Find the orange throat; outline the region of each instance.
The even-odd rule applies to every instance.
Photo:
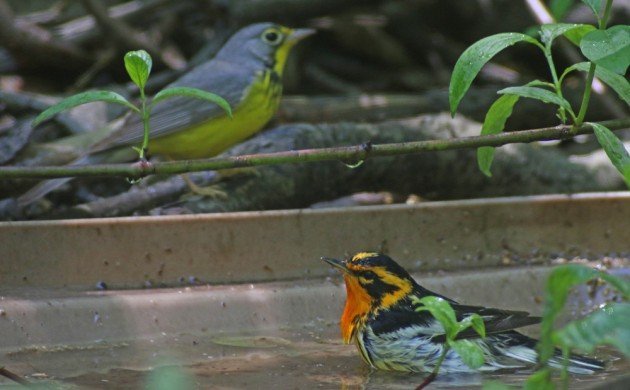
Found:
[[[371,304],[371,297],[360,285],[357,279],[344,274],[347,296],[345,307],[341,319],[341,330],[344,343],[349,344],[356,331],[356,327],[367,314],[369,312]]]

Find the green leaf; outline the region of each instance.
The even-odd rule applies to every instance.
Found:
[[[457,324],[457,330],[456,334],[458,334],[464,330],[472,326],[475,331],[484,339],[486,335],[485,330],[485,325],[482,317],[475,313],[466,317]]]
[[[614,133],[604,126],[597,123],[589,123],[592,127],[599,143],[606,153],[612,163],[622,175],[629,188],[630,188],[630,156],[628,152],[621,141],[616,137]]]
[[[550,4],[550,10],[555,20],[562,20],[574,3],[574,0],[552,0]]]
[[[609,284],[619,292],[620,292],[625,300],[630,300],[630,280],[623,278],[617,277],[613,275],[606,272],[600,272],[598,276]]]
[[[555,390],[555,386],[551,380],[551,373],[548,368],[544,368],[535,372],[528,377],[524,384],[523,389],[526,390]]]
[[[481,347],[477,344],[467,339],[462,340],[455,340],[449,342],[450,347],[454,349],[461,358],[464,363],[469,367],[475,369],[479,368],[483,365],[485,360],[483,351]]]
[[[451,78],[449,88],[449,98],[451,114],[454,115],[460,102],[478,73],[485,64],[498,53],[504,49],[519,42],[526,42],[541,46],[534,38],[518,33],[500,33],[479,40],[464,51],[455,64]]]
[[[510,385],[497,381],[484,381],[483,383],[482,390],[511,390],[515,388],[514,386]]]
[[[501,90],[496,93],[501,94],[507,94],[518,95],[518,96],[540,100],[546,103],[552,103],[557,105],[565,109],[570,112],[572,112],[569,102],[555,94],[555,93],[538,87],[522,86],[518,87],[509,87]]]
[[[71,96],[50,107],[41,113],[32,121],[33,128],[46,120],[61,112],[77,106],[93,102],[101,101],[119,104],[126,106],[131,109],[139,112],[139,110],[124,97],[117,93],[109,91],[88,91]]]
[[[589,6],[592,11],[598,20],[600,19],[600,15],[599,15],[601,8],[601,0],[582,0],[582,2]]]
[[[582,27],[565,32],[563,35],[576,46],[579,46],[584,36],[590,32],[596,29],[596,27],[592,25],[582,25]]]
[[[171,88],[163,89],[154,96],[152,103],[153,105],[160,101],[176,97],[187,97],[199,99],[214,103],[220,107],[232,118],[232,113],[231,108],[228,102],[220,96],[200,89],[184,87],[173,87]]]
[[[585,35],[580,43],[580,47],[582,52],[589,60],[618,74],[624,75],[630,63],[630,25],[618,25],[605,30],[595,30]]]
[[[145,50],[140,50],[136,51],[132,51],[125,53],[124,60],[125,67],[132,81],[143,91],[152,68],[152,60],[150,55]]]
[[[447,301],[441,298],[433,296],[426,296],[416,301],[424,305],[416,308],[416,311],[429,311],[436,320],[441,323],[446,333],[447,339],[454,339],[457,328],[456,316],[453,309]]]
[[[505,126],[507,119],[511,116],[514,106],[519,99],[519,96],[510,94],[505,94],[507,95],[500,96],[491,106],[486,114],[480,135],[487,135],[496,134],[502,132]],[[491,177],[490,168],[493,160],[495,148],[488,146],[477,148],[477,161],[480,169],[486,176]]]
[[[630,82],[623,76],[617,74],[603,67],[596,67],[595,72],[596,77],[606,84],[618,94],[620,98],[626,102],[626,104],[630,105]],[[564,79],[565,75],[574,70],[579,70],[585,72],[589,72],[590,62],[581,62],[573,65],[565,70],[560,80]]]
[[[195,380],[193,376],[183,368],[177,365],[173,365],[169,366],[165,366],[157,367],[150,371],[146,379],[145,389],[149,390],[159,390],[180,389],[184,390],[189,389],[194,389]]]
[[[564,306],[570,289],[575,286],[586,282],[598,276],[598,271],[582,265],[574,264],[566,264],[554,268],[548,277],[546,285],[545,304],[543,311],[543,317],[541,323],[541,336],[538,345],[538,349],[540,354],[539,358],[542,363],[546,363],[553,353],[554,348],[552,339],[553,325],[558,314]]]
[[[555,39],[559,36],[578,29],[584,30],[586,29],[591,30],[595,27],[582,24],[580,24],[554,23],[556,24],[545,24],[540,26],[540,39],[546,46],[550,46]]]
[[[612,303],[580,320],[570,322],[563,328],[555,332],[553,336],[554,342],[562,347],[578,349],[588,353],[593,352],[596,346],[607,344],[616,348],[630,359],[630,327],[628,327],[630,316],[630,303]]]

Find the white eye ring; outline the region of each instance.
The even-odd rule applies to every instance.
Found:
[[[262,36],[262,40],[267,43],[274,46],[279,44],[282,40],[283,36],[280,32],[274,29],[271,29],[264,32],[263,32]]]

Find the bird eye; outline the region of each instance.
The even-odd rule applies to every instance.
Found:
[[[268,30],[263,33],[262,38],[263,41],[271,45],[277,45],[281,42],[282,38],[282,34],[276,30],[271,29],[273,30]]]

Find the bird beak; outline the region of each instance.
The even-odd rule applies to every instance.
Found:
[[[316,33],[316,30],[308,28],[304,28],[306,29],[294,29],[287,38],[290,42],[294,44]]]
[[[346,265],[346,263],[347,262],[331,258],[323,257],[320,259],[326,262],[332,266],[339,269],[343,272],[345,273],[349,273],[349,271]]]

